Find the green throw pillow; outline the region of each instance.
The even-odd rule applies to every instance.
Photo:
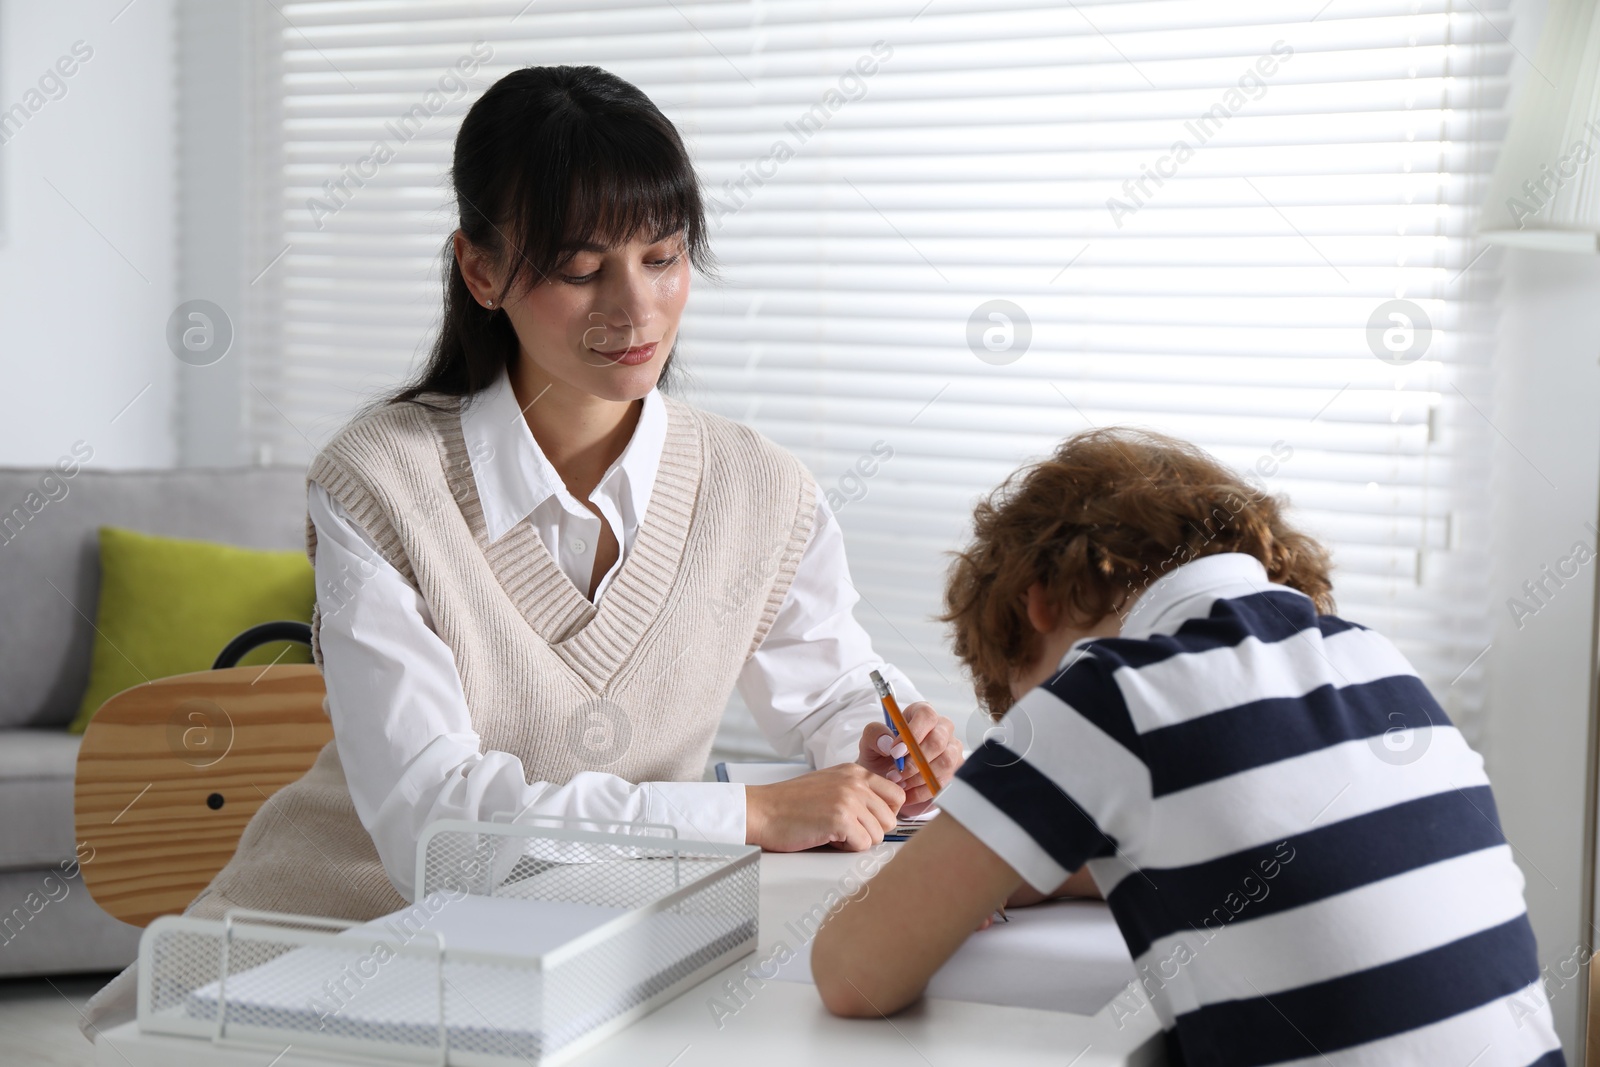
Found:
[[[233,637],[255,624],[279,620],[310,621],[315,592],[313,568],[304,552],[255,550],[204,541],[159,537],[103,525],[99,530],[101,581],[89,683],[70,731],[79,734],[106,699],[146,680],[209,669],[217,655]],[[242,658],[241,665],[312,662],[309,648],[302,644],[281,641],[262,646]]]

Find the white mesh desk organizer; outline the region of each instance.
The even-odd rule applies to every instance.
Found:
[[[430,825],[419,844],[415,905],[367,924],[259,911],[231,910],[222,921],[164,915],[141,935],[137,1016],[142,1030],[280,1050],[286,1045],[387,1062],[478,1065],[561,1064],[756,947],[760,849],[677,839],[672,828],[623,823],[610,830],[446,821]]]

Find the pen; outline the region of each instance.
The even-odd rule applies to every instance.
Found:
[[[908,750],[931,793],[936,795],[939,790],[938,780],[923,753],[881,673],[874,669],[870,675],[890,722],[892,730],[896,731]]]
[[[899,739],[899,732],[886,707],[884,709],[884,720],[886,724],[895,738]],[[895,757],[896,770],[904,771],[905,766],[905,760],[903,757]],[[890,692],[892,696],[892,688]]]

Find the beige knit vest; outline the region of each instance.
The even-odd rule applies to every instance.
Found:
[[[389,405],[351,421],[316,457],[308,472],[375,541],[384,557],[425,598],[438,634],[450,646],[481,747],[517,755],[531,781],[564,782],[583,770],[604,771],[634,781],[699,780],[724,706],[741,667],[764,638],[787,592],[813,523],[817,486],[797,458],[741,424],[667,398],[668,427],[657,477],[633,546],[598,606],[572,585],[527,519],[490,544],[454,397],[428,395],[444,412],[415,404]],[[249,822],[234,856],[189,910],[192,915],[215,918],[232,905],[364,921],[404,906],[353,807],[335,743],[328,744],[306,776],[276,792]],[[340,602],[320,591],[312,623],[314,659],[321,665],[320,622]],[[307,553],[315,559],[316,532],[308,521]]]

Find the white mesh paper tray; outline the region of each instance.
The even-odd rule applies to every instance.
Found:
[[[560,1064],[756,947],[760,849],[676,839],[669,829],[624,823],[620,832],[450,821],[430,825],[418,850],[417,904],[365,924],[237,909],[218,921],[168,915],[153,922],[140,939],[139,1012],[140,1029],[281,1051],[287,1043],[375,1061],[473,1065]]]

